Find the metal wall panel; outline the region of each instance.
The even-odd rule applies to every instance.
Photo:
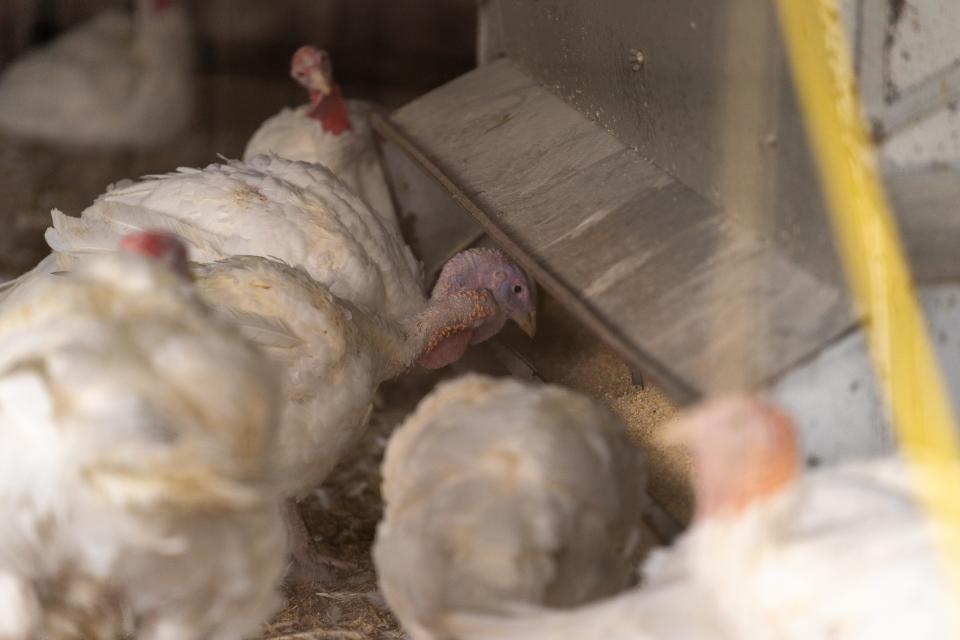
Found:
[[[876,383],[862,330],[858,330],[835,342],[812,359],[787,374],[773,384],[767,393],[790,411],[798,422],[803,447],[808,463],[833,463],[847,459],[868,457],[892,452],[895,447],[895,436]],[[960,285],[926,286],[920,293],[920,301],[927,317],[927,322],[956,412],[960,406]]]
[[[846,0],[846,5],[856,4],[856,53],[858,60],[858,79],[864,101],[876,135],[882,142],[883,161],[888,165],[896,167],[923,167],[960,161],[960,117],[956,114],[960,91],[960,41],[955,37],[960,21],[960,4],[954,0],[916,0],[892,2],[888,0]]]
[[[577,0],[497,0],[508,55],[555,93],[696,192],[776,241],[787,255],[826,282],[840,286],[841,278],[819,192],[793,95],[771,3],[752,0],[603,0],[588,3]]]

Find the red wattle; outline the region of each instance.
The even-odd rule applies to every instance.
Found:
[[[341,92],[338,86],[334,85],[331,92],[320,100],[313,108],[310,115],[319,121],[324,130],[334,135],[338,135],[352,128]]]
[[[463,355],[471,342],[472,331],[462,331],[443,340],[431,350],[420,357],[418,363],[426,369],[437,369],[445,367],[459,360]]]

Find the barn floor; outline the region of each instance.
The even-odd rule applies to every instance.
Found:
[[[300,102],[299,91],[283,78],[274,83],[233,76],[207,76],[200,79],[201,105],[195,128],[181,138],[150,152],[70,150],[0,138],[0,193],[5,194],[0,210],[0,281],[26,271],[48,252],[42,234],[49,222],[49,210],[55,207],[75,216],[113,181],[171,170],[178,166],[203,166],[217,160],[217,154],[238,158],[248,137],[261,120],[284,105]],[[339,466],[329,481],[301,506],[320,553],[343,561],[344,567],[332,569],[330,579],[322,584],[287,584],[287,604],[264,632],[263,639],[399,638],[404,636],[378,593],[369,551],[381,512],[379,462],[390,433],[440,378],[470,369],[502,374],[490,356],[479,350],[455,371],[439,374],[415,373],[383,386],[368,435],[354,455]],[[503,340],[526,355],[544,381],[565,384],[603,400],[621,415],[638,444],[649,453],[651,494],[679,520],[687,518],[690,504],[684,456],[659,448],[652,436],[675,409],[660,391],[634,387],[623,362],[570,318],[556,302],[546,297],[541,306],[538,338],[532,342],[517,332]],[[405,95],[374,96],[384,102],[397,104]]]
[[[285,588],[288,603],[265,631],[264,640],[330,638],[346,639],[401,638],[403,634],[377,590],[375,574],[370,552],[382,508],[380,496],[380,462],[390,434],[441,376],[423,374],[409,376],[383,385],[380,392],[380,401],[371,419],[369,430],[357,450],[340,464],[328,481],[300,506],[320,553],[346,563],[344,568],[331,568],[329,580],[318,584],[288,584]]]

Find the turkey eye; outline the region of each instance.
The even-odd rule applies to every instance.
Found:
[[[513,288],[513,292],[516,294],[520,294],[523,290],[523,287],[520,285],[515,285]]]

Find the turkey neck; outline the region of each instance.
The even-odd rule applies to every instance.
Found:
[[[442,340],[462,331],[472,331],[485,321],[496,315],[497,306],[491,293],[484,289],[473,289],[432,298],[423,311],[407,319],[396,321],[380,319],[380,327],[367,333],[373,337],[374,346],[384,355],[380,381],[390,379],[409,369],[424,354]]]
[[[312,106],[310,117],[318,121],[325,131],[336,136],[352,129],[345,103],[338,85],[333,83],[329,94],[324,96],[314,91],[309,91]]]

